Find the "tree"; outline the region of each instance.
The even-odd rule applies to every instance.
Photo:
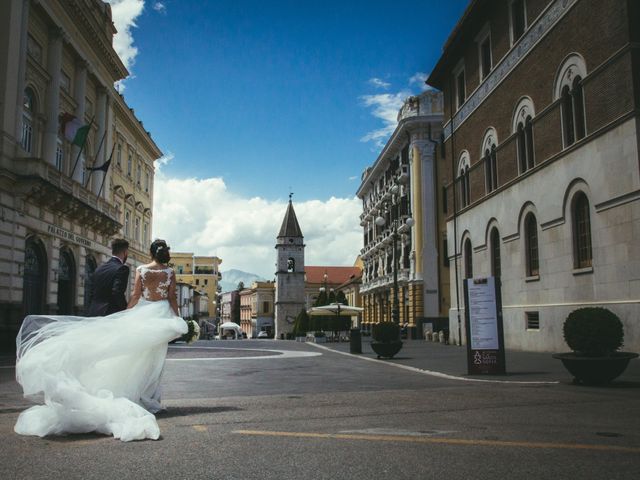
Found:
[[[332,288],[329,293],[328,299],[328,303],[335,303],[336,301],[336,295],[334,290]]]
[[[343,291],[338,291],[337,295],[336,296],[336,302],[344,305],[348,305],[348,302],[346,296]]]
[[[231,321],[239,325],[240,325],[241,322],[240,317],[240,297],[239,293],[238,293],[234,295],[233,300],[231,315]]]
[[[300,313],[297,316],[295,321],[293,330],[295,336],[305,336],[308,331],[310,330],[309,326],[310,322],[309,316],[305,310],[301,309]]]
[[[237,286],[236,290],[238,291],[242,291],[245,287],[244,282],[242,281],[240,281]]]

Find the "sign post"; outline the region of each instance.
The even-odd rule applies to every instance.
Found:
[[[500,280],[492,277],[465,279],[464,284],[465,306],[465,322],[467,342],[467,363],[469,375],[486,374],[506,374],[502,308],[500,290]]]

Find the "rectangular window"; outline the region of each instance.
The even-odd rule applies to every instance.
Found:
[[[456,76],[456,92],[457,108],[459,109],[462,105],[466,99],[466,94],[465,73],[463,68]]]
[[[27,44],[27,53],[32,57],[39,63],[42,59],[42,48],[38,42],[30,35],[28,35]]]
[[[63,168],[64,152],[62,139],[59,136],[57,139],[55,159],[55,168],[59,171],[61,172]]]
[[[130,233],[130,213],[131,212],[127,211],[125,213],[125,220],[124,231],[125,237],[129,237]]]
[[[196,285],[199,285],[199,279],[196,279],[195,281]]]
[[[22,138],[21,145],[24,150],[28,153],[32,153],[32,149],[33,129],[31,119],[26,116],[23,116],[22,129]]]
[[[539,330],[540,328],[539,317],[539,312],[535,311],[537,312],[525,312],[526,324],[526,329],[529,330]]]
[[[69,76],[63,71],[61,71],[60,74],[60,85],[61,89],[67,93],[71,92],[70,91],[71,85],[71,81]]]
[[[145,174],[145,192],[147,192],[147,194],[150,190],[150,175],[148,171]]]
[[[121,167],[122,151],[122,145],[120,144],[118,144],[117,149],[117,166],[120,167]]]
[[[143,243],[145,247],[148,243],[148,224],[149,223],[145,222],[143,228]]]
[[[180,265],[180,266],[177,267],[178,271],[178,274],[182,274],[183,272],[184,267]]]
[[[448,242],[447,238],[443,238],[442,250],[443,266],[448,267],[449,267],[448,246]]]
[[[514,0],[511,4],[511,22],[512,44],[514,44],[518,41],[525,31],[526,25],[525,4],[524,0]]]
[[[128,155],[127,172],[127,176],[130,177],[131,177],[132,173],[133,157],[132,153],[129,153]]]
[[[269,313],[270,303],[271,302],[266,301],[264,302],[263,303],[263,313]]]
[[[480,50],[481,72],[481,81],[490,73],[492,66],[491,47],[490,40],[490,36],[487,36],[484,41],[480,45]]]

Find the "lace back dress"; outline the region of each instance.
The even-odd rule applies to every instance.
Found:
[[[41,316],[29,316],[24,321],[17,338],[16,378],[23,388],[25,397],[43,404],[32,407],[21,413],[14,429],[18,434],[42,436],[71,433],[100,432],[125,441],[159,437],[159,428],[153,413],[161,410],[159,386],[169,342],[187,332],[187,323],[173,313],[168,300],[173,271],[168,268],[156,270],[139,267],[143,288],[142,297],[134,308],[103,317]]]
[[[156,301],[168,300],[169,289],[174,273],[172,268],[168,267],[160,269],[150,268],[144,265],[136,268],[140,275],[142,286],[142,297],[147,301],[155,302]]]

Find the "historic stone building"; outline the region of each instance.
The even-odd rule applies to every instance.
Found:
[[[442,198],[438,187],[442,173],[437,162],[442,120],[442,96],[439,92],[428,91],[406,100],[398,115],[398,125],[373,165],[365,170],[357,195],[362,200],[363,212],[360,218],[364,233],[364,246],[361,252],[364,268],[360,292],[364,309],[362,322],[366,325],[383,321],[391,321],[394,301],[394,254],[397,265],[399,322],[415,330],[425,318],[432,319],[447,314],[449,307],[449,286],[447,256],[438,254],[446,246],[445,223],[440,206]],[[395,253],[393,240],[394,222],[398,231]]]
[[[99,0],[31,1],[27,0],[7,0],[0,3],[0,337],[11,343],[24,316],[30,313],[78,314],[84,310],[92,271],[110,256],[110,239],[121,235],[130,241],[130,263],[133,267],[148,260],[152,217],[153,163],[162,153],[114,87],[114,83],[129,75],[112,46],[114,29],[109,5]],[[61,131],[61,118],[71,115],[90,127],[83,149],[69,141]],[[86,168],[104,166],[111,157],[110,168],[91,172]]]
[[[275,338],[281,338],[292,331],[295,319],[302,309],[305,309],[305,290],[304,239],[291,200],[289,201],[285,215],[276,240],[276,274],[275,311]]]
[[[192,285],[202,296],[206,296],[207,302],[207,316],[210,318],[216,318],[216,306],[215,302],[218,292],[218,284],[222,277],[219,267],[223,260],[216,256],[197,256],[190,252],[171,252],[171,264],[175,270],[177,280]]]
[[[240,291],[240,318],[242,331],[246,334],[248,338],[256,338],[259,332],[265,331],[270,337],[274,335],[274,308],[275,282],[269,281],[257,281],[252,283],[251,287]]]
[[[490,276],[501,277],[505,340],[506,348],[543,351],[566,350],[561,327],[569,312],[583,306],[605,306],[620,316],[625,328],[625,349],[640,350],[640,165],[638,152],[640,99],[639,2],[626,0],[473,0],[454,29],[427,83],[444,91],[444,156],[439,166],[446,175],[446,216],[452,290],[449,328],[455,340],[464,339],[464,300],[461,280],[467,277]]]

